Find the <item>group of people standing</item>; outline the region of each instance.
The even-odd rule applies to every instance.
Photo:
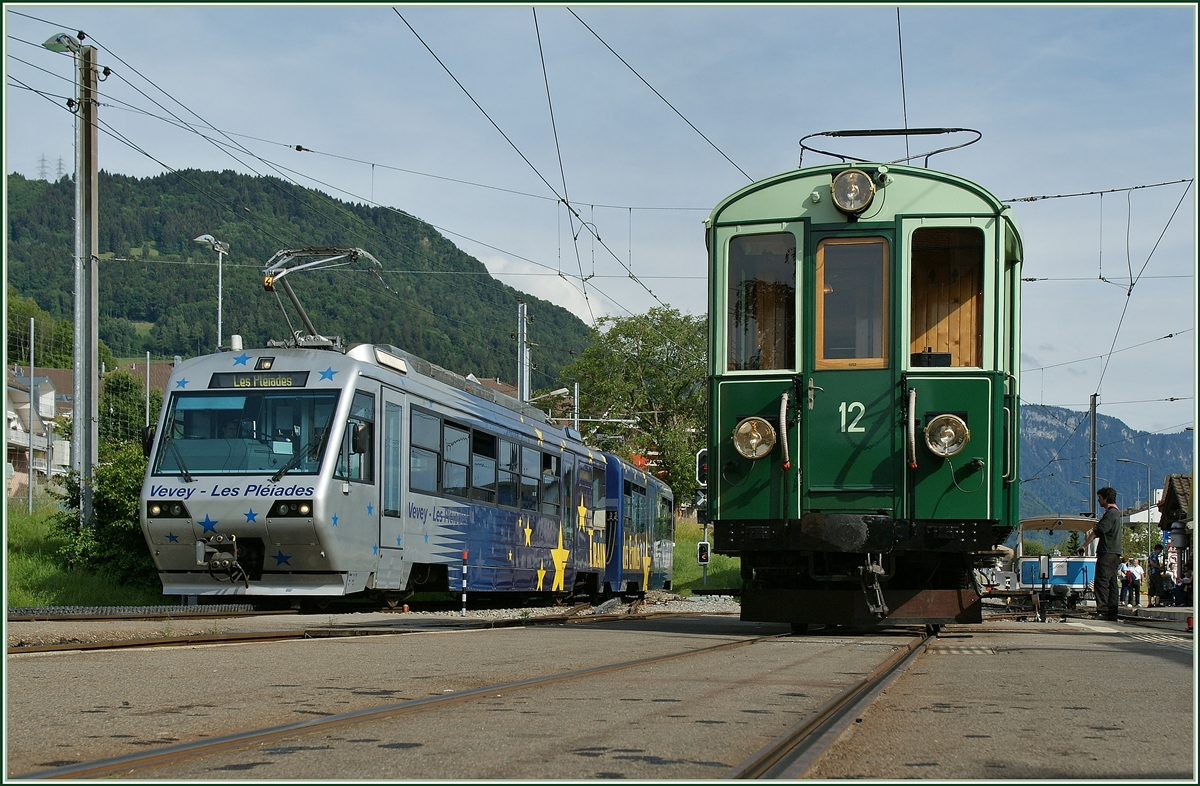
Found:
[[[1085,540],[1085,548],[1094,540],[1098,540],[1094,587],[1096,599],[1097,616],[1116,622],[1119,606],[1141,606],[1141,587],[1146,573],[1135,557],[1126,562],[1121,552],[1121,514],[1115,503],[1117,491],[1109,486],[1097,490],[1097,500],[1103,508],[1103,514]],[[1190,604],[1191,575],[1189,571],[1177,584],[1168,571],[1163,570],[1162,544],[1156,545],[1148,560],[1149,580],[1147,595],[1149,606],[1167,605],[1167,599],[1173,600],[1175,605]]]

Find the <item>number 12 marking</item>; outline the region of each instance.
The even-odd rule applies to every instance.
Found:
[[[865,406],[860,402],[851,402],[849,403],[842,401],[839,408],[841,416],[841,432],[858,433],[865,432],[865,428],[858,425],[865,413]],[[847,417],[848,413],[853,414],[856,409],[858,414],[847,427]]]

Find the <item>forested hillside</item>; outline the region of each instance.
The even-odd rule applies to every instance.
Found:
[[[216,253],[192,240],[206,232],[230,244],[223,271],[223,337],[241,333],[248,347],[287,337],[288,330],[275,296],[262,288],[260,274],[267,260],[279,249],[309,246],[350,246],[363,248],[383,263],[383,275],[375,275],[361,262],[352,269],[297,275],[289,279],[320,332],[355,342],[389,342],[455,371],[514,381],[516,370],[516,329],[518,297],[530,304],[530,340],[536,343],[534,387],[553,385],[559,369],[588,343],[588,327],[567,310],[524,294],[493,279],[483,265],[419,219],[402,212],[342,202],[276,178],[190,170],[143,179],[99,173],[99,288],[100,336],[116,356],[192,356],[213,351],[216,341],[217,279]],[[56,319],[71,319],[74,187],[70,179],[49,182],[8,175],[8,282]]]

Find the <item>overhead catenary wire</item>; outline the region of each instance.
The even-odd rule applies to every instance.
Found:
[[[563,190],[563,200],[568,206],[570,203],[561,147],[557,131],[543,47],[537,21],[536,6],[532,10],[539,55],[541,64],[550,119],[559,167]],[[592,326],[596,328],[596,320],[587,291],[587,283],[583,273],[578,244],[578,235],[574,232],[573,216],[569,214],[571,222],[571,232],[583,295]]]
[[[753,182],[754,178],[748,174],[711,140],[703,133],[618,53],[597,33],[571,9],[567,8],[568,12],[573,16],[606,48],[641,81],[689,126],[698,134],[715,150],[749,180]]]
[[[1055,198],[1053,197],[1037,197],[1035,198],[1028,198],[1030,202],[1034,199],[1051,198]],[[550,273],[544,273],[542,274],[530,274],[533,275],[550,275]],[[549,199],[549,197],[543,197],[539,196],[536,198],[545,199]],[[480,242],[469,238],[466,239],[471,240],[471,242]],[[437,228],[441,231],[448,231],[441,228]],[[434,273],[434,271],[429,271],[430,275]],[[1123,190],[1121,189],[1113,189],[1114,191],[1119,190]],[[1152,278],[1154,277],[1145,276],[1147,278]],[[1139,280],[1143,276],[1138,276]],[[1059,195],[1062,196],[1069,196],[1067,195]],[[1088,192],[1091,193],[1097,193],[1095,192]],[[452,271],[446,271],[448,273]],[[556,276],[559,273],[555,273]],[[1176,181],[1179,182],[1184,182],[1182,181]],[[1148,186],[1142,186],[1145,187],[1150,187]],[[503,252],[506,253],[510,253],[508,252]],[[564,186],[565,188],[565,184],[564,182]],[[1132,271],[1131,269],[1131,273],[1132,275]],[[1131,278],[1132,280],[1132,276],[1131,274]]]

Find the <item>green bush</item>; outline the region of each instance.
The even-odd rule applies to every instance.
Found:
[[[73,474],[68,476],[64,498],[66,509],[55,517],[55,529],[66,541],[58,552],[66,561],[68,568],[80,568],[98,573],[122,585],[138,587],[152,587],[158,584],[157,574],[139,523],[139,495],[147,463],[136,442],[104,445],[100,463],[93,474],[92,518],[81,526],[79,519],[79,478]]]

